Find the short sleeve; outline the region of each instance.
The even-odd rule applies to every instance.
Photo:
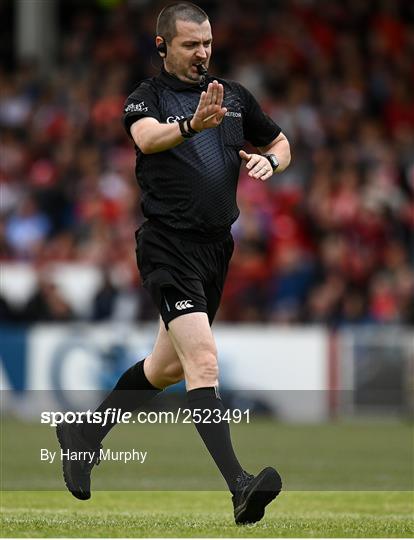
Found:
[[[238,85],[240,90],[244,107],[243,127],[245,139],[251,143],[254,147],[266,146],[272,142],[282,131],[280,127],[266,114],[262,110],[256,99],[254,97],[248,90],[241,85]]]
[[[148,81],[144,81],[129,95],[124,105],[123,124],[128,135],[131,136],[130,129],[133,123],[143,117],[152,117],[160,121],[160,117],[158,107],[158,97],[152,85]]]

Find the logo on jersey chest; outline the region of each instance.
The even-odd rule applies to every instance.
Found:
[[[168,116],[166,119],[166,123],[170,124],[178,122],[180,120],[185,118],[185,116],[181,115],[182,116],[175,115],[171,115],[173,116]]]
[[[171,115],[166,118],[166,123],[170,124],[178,122],[180,120],[185,118],[185,116],[181,115]],[[225,115],[226,117],[241,118],[242,116],[241,112],[229,111],[227,111]]]

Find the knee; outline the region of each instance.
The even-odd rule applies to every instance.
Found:
[[[162,378],[166,387],[177,383],[184,379],[184,372],[181,364],[178,362],[169,365],[165,367],[162,374]]]
[[[213,386],[217,384],[218,376],[217,352],[214,346],[208,345],[209,346],[199,347],[193,354],[191,360],[186,362],[187,367],[186,372],[186,378],[190,386]]]
[[[148,380],[156,387],[162,389],[179,382],[184,379],[184,373],[181,364],[178,359],[174,362],[166,364],[156,362],[152,355],[149,355],[145,361],[145,372]]]
[[[217,358],[215,354],[209,353],[205,353],[200,356],[198,372],[201,378],[211,381],[216,381],[218,377],[218,369]]]

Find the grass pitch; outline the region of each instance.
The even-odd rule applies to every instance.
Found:
[[[414,535],[413,510],[413,495],[409,492],[283,492],[268,508],[265,517],[260,523],[246,526],[235,526],[233,520],[230,496],[222,492],[96,492],[90,501],[77,501],[69,493],[57,492],[4,492],[2,496],[2,537],[247,537],[390,537],[409,538]]]
[[[284,489],[288,491],[407,491],[414,489],[414,440],[412,424],[395,421],[340,422],[321,424],[284,424],[267,419],[259,419],[249,424],[231,424],[233,443],[240,461],[247,470],[255,474],[266,465],[276,466],[282,476]],[[129,424],[115,428],[104,441],[104,449],[123,450],[138,449],[149,454],[144,464],[107,461],[93,469],[93,491],[221,491],[228,489],[192,424],[177,424],[133,425]],[[58,491],[64,489],[61,471],[61,462],[57,459],[51,464],[40,460],[40,449],[58,450],[55,429],[35,422],[24,422],[13,419],[4,419],[1,425],[1,486],[3,490],[40,491]]]
[[[39,461],[39,450],[42,446],[57,450],[56,436],[51,428],[4,418],[1,427],[1,537],[304,537],[390,537],[409,538],[414,537],[413,456],[413,433],[412,424],[386,421],[305,425],[286,425],[263,419],[248,426],[232,425],[233,442],[244,466],[256,474],[265,465],[275,465],[282,475],[285,490],[267,509],[264,519],[258,524],[240,527],[234,524],[231,496],[223,490],[224,483],[192,425],[124,426],[113,430],[104,442],[105,448],[127,449],[136,446],[149,452],[148,462],[142,465],[105,462],[93,470],[93,495],[90,501],[79,501],[64,489],[60,463],[49,464]]]

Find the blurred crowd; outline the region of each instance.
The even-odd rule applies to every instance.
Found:
[[[409,0],[299,0],[247,2],[230,0],[196,2],[210,14],[213,30],[213,56],[210,73],[241,82],[255,94],[265,111],[280,125],[291,143],[292,163],[288,170],[265,183],[250,180],[241,170],[238,197],[241,215],[233,228],[236,246],[218,319],[229,321],[275,321],[281,323],[321,323],[336,327],[349,324],[388,323],[414,324],[414,4]],[[98,321],[115,317],[122,298],[134,298],[134,308],[128,307],[131,318],[143,321],[157,316],[141,285],[136,265],[134,231],[144,219],[140,210],[140,195],[134,172],[135,151],[120,122],[124,100],[142,78],[155,75],[161,64],[154,47],[155,19],[163,3],[130,0],[106,2],[61,2],[58,59],[55,70],[44,73],[34,61],[12,62],[0,70],[1,186],[0,255],[3,262],[26,261],[41,269],[54,262],[86,262],[104,269],[105,280],[95,299],[90,318]],[[34,297],[17,313],[3,298],[0,303],[0,317],[23,321],[44,320],[71,320],[76,317],[52,283],[41,279]]]

